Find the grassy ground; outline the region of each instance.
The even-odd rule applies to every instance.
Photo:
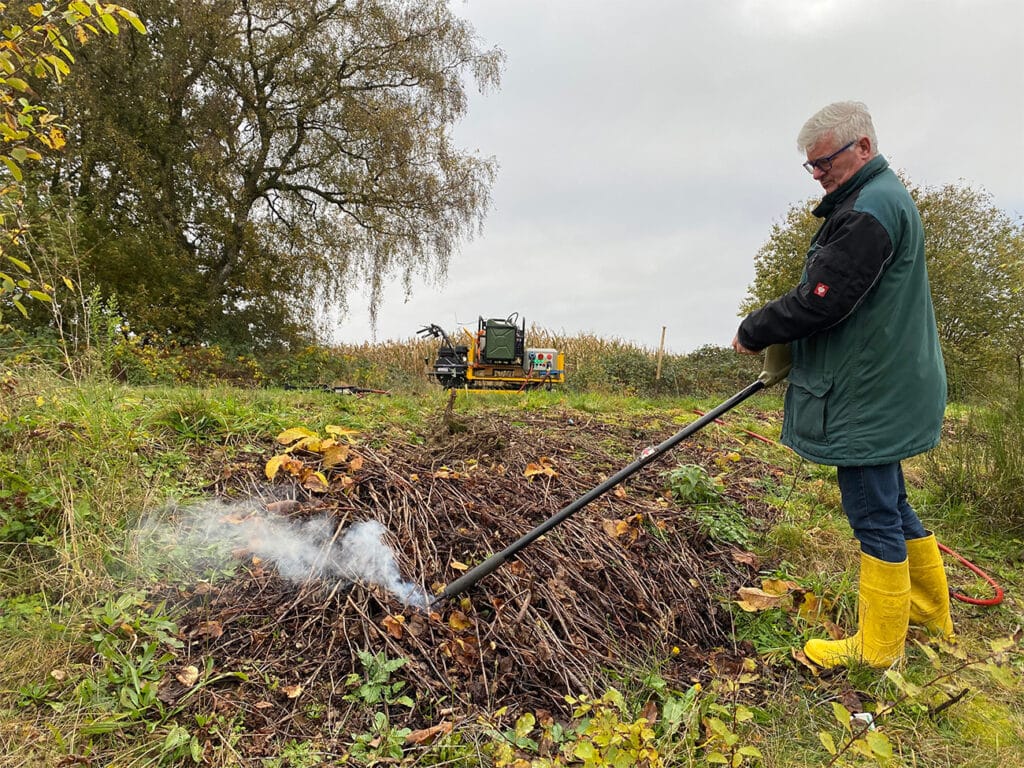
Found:
[[[811,599],[829,619],[849,628],[855,615],[856,550],[841,514],[833,471],[801,462],[783,447],[750,436],[776,437],[781,403],[775,393],[764,393],[702,432],[702,437],[771,468],[742,489],[776,509],[777,522],[748,547],[757,558],[750,583],[773,597],[755,611],[742,610],[730,592],[719,595],[733,616],[735,645],[749,661],[738,665],[712,654],[698,683],[670,686],[659,672],[669,659],[649,659],[630,674],[609,674],[601,689],[577,691],[577,717],[556,723],[546,712],[452,714],[433,701],[435,733],[405,734],[387,719],[401,697],[383,666],[347,704],[371,714],[372,728],[348,734],[344,715],[308,701],[306,718],[333,719],[346,749],[246,732],[243,721],[212,703],[201,715],[160,699],[172,677],[183,687],[214,689],[213,671],[181,667],[177,615],[151,600],[132,535],[144,515],[169,503],[206,498],[235,463],[268,460],[278,449],[272,438],[289,427],[346,425],[382,446],[393,440],[418,439],[444,412],[445,395],[344,397],[317,392],[125,387],[103,382],[74,387],[28,372],[5,380],[0,401],[0,500],[2,504],[0,562],[0,766],[97,765],[135,766],[224,765],[306,766],[352,764],[495,765],[759,765],[780,768],[815,765],[999,766],[1024,764],[1023,660],[1017,630],[1023,618],[1020,533],[1002,516],[941,493],[932,478],[950,458],[941,453],[908,463],[912,501],[942,542],[984,568],[1007,589],[1004,602],[993,608],[954,603],[959,644],[946,647],[912,634],[905,662],[888,672],[857,668],[819,675],[793,656],[805,639],[825,631],[817,614],[800,609]],[[459,397],[454,414],[460,420],[515,419],[517,413],[557,409],[600,424],[684,424],[693,410],[717,403],[539,392],[522,395],[487,394]],[[989,585],[948,558],[951,585],[968,595],[989,596]],[[240,758],[254,739],[269,739],[265,758],[254,764]],[[875,730],[851,732],[849,714],[873,712]],[[719,535],[736,534],[719,518]],[[708,471],[729,477],[726,465]]]

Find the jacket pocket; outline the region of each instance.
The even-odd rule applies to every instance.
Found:
[[[787,405],[792,422],[792,426],[795,436],[801,440],[822,444],[828,444],[828,402],[833,383],[832,377],[813,371],[794,369],[789,374],[788,400]]]

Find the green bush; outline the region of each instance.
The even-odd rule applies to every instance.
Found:
[[[1018,393],[1013,399],[985,407],[972,407],[963,418],[947,418],[948,428],[939,447],[928,455],[929,475],[937,485],[943,501],[951,505],[968,504],[988,509],[993,517],[1015,528],[1024,525],[1024,394]]]

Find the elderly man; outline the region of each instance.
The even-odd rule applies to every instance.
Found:
[[[870,113],[861,102],[838,102],[825,107],[809,119],[798,136],[798,149],[808,157],[804,167],[827,193],[812,213],[824,221],[810,244],[800,285],[744,318],[732,343],[738,353],[752,353],[776,343],[791,343],[793,365],[786,394],[782,441],[810,461],[836,466],[843,508],[860,546],[859,627],[855,635],[836,641],[812,639],[804,646],[806,656],[825,668],[857,660],[882,668],[902,658],[909,622],[948,638],[953,634],[946,578],[938,545],[908,503],[900,461],[937,445],[945,407],[946,381],[926,270],[922,222],[910,195],[879,151]]]

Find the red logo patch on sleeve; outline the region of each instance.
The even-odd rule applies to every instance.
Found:
[[[829,286],[823,283],[819,282],[814,289],[814,294],[820,298],[822,298],[829,292],[830,288]]]

